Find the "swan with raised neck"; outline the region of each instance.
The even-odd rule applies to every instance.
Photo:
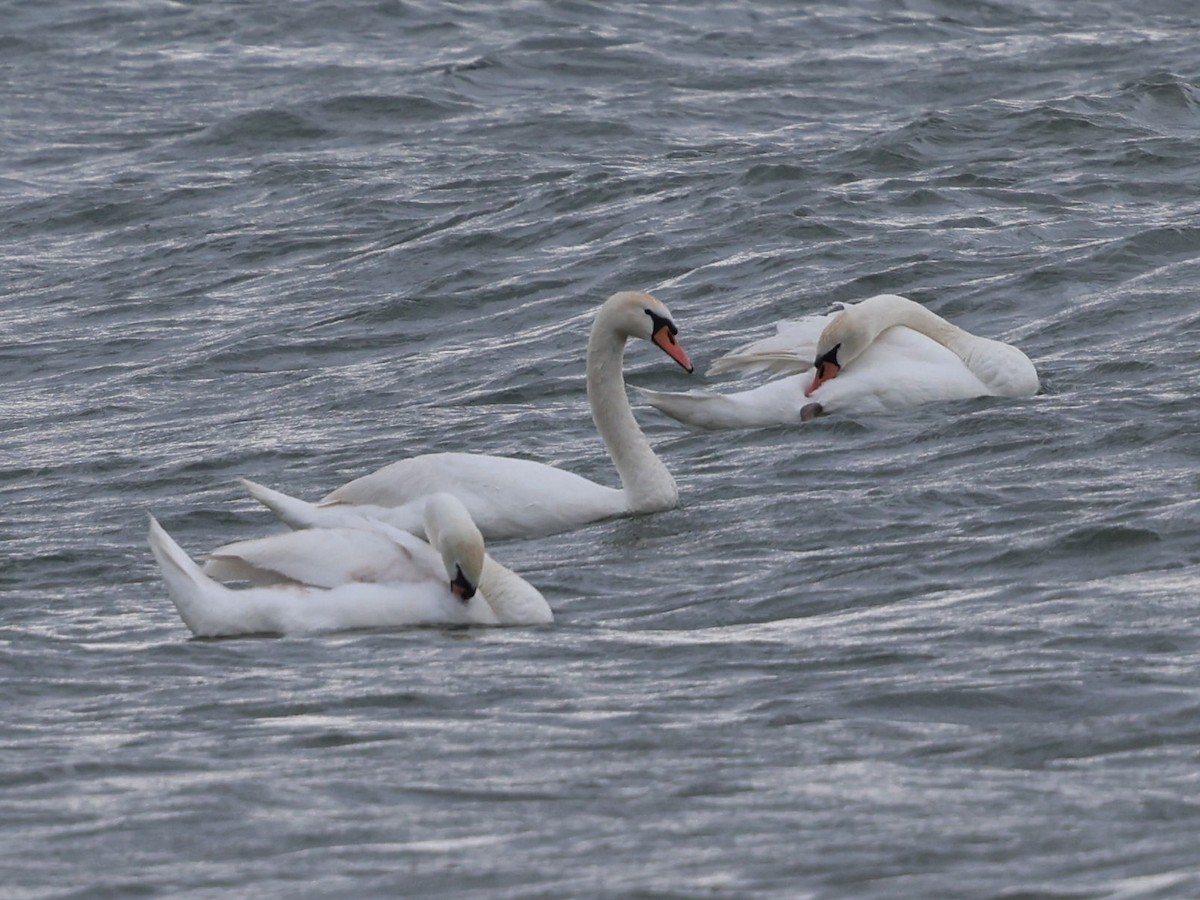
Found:
[[[593,420],[619,475],[630,511],[637,513],[654,512],[672,508],[678,504],[678,488],[666,465],[658,458],[634,416],[625,385],[623,371],[624,351],[628,338],[647,337],[689,372],[694,371],[691,362],[676,341],[677,330],[665,305],[649,294],[642,292],[620,292],[609,298],[599,309],[590,332],[586,360],[586,389]]]
[[[652,294],[626,290],[610,296],[597,311],[587,343],[586,384],[593,420],[620,477],[622,488],[607,487],[557,467],[518,458],[471,453],[438,453],[406,458],[341,486],[315,505],[244,480],[250,493],[292,527],[336,526],[366,515],[420,535],[420,499],[433,491],[445,491],[460,498],[486,539],[538,536],[573,529],[608,517],[667,510],[679,504],[677,487],[665,465],[657,457],[633,415],[624,383],[623,366],[625,343],[632,337],[653,343],[690,373],[694,367],[677,340],[678,329],[667,306]]]

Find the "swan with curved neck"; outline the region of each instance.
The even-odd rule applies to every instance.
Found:
[[[1031,397],[1037,393],[1040,383],[1034,365],[1024,353],[1012,345],[973,335],[907,298],[896,295],[879,295],[845,307],[835,314],[779,323],[776,335],[744,345],[715,361],[708,374],[732,371],[762,371],[786,376],[747,391],[729,394],[706,392],[675,393],[642,391],[648,401],[659,410],[695,429],[745,428],[800,423],[825,413],[878,413],[908,409],[924,403],[986,396]]]
[[[175,606],[193,635],[207,637],[265,633],[308,633],[358,628],[445,624],[509,625],[551,622],[551,610],[538,590],[486,554],[483,539],[461,503],[445,493],[428,497],[423,518],[430,543],[381,523],[364,521],[360,529],[312,529],[226,545],[211,553],[203,569],[195,564],[151,516],[150,543]],[[214,577],[250,581],[254,587],[235,590],[217,582]]]
[[[693,365],[676,339],[677,329],[667,306],[649,293],[630,291],[614,294],[598,309],[587,344],[586,386],[593,419],[621,480],[621,489],[604,486],[556,467],[517,458],[467,453],[436,453],[404,459],[343,485],[314,505],[245,480],[248,491],[293,528],[352,524],[364,514],[420,535],[421,531],[420,505],[424,496],[438,490],[458,496],[485,537],[491,539],[544,535],[572,529],[607,517],[661,511],[678,505],[677,485],[634,419],[623,377],[624,346],[630,337],[651,341],[690,373]]]
[[[847,306],[826,325],[817,341],[813,379],[804,396],[811,396],[822,384],[838,375],[843,367],[850,365],[888,329],[902,326],[924,335],[954,353],[994,396],[1029,397],[1037,392],[1039,385],[1036,369],[1023,353],[1010,345],[973,335],[922,306],[902,296],[885,294],[869,298],[857,304]]]

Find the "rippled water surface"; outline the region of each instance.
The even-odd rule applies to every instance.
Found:
[[[822,4],[102,2],[9,2],[0,23],[5,151],[0,159],[0,537],[0,848],[5,897],[1179,897],[1200,897],[1200,351],[1200,14],[1190,1],[900,0]],[[650,289],[670,305],[699,372],[690,378],[644,343],[627,353],[629,383],[669,391],[701,386],[710,360],[788,318],[880,292],[902,292],[974,332],[1018,343],[1040,368],[1044,391],[1032,400],[978,400],[749,432],[692,434],[635,401],[640,421],[681,487],[680,509],[492,548],[545,592],[557,616],[552,627],[370,631],[279,639],[189,640],[144,542],[149,511],[193,554],[279,527],[240,493],[239,475],[309,498],[404,455],[449,449],[525,455],[616,484],[583,397],[583,345],[596,304],[622,288]]]

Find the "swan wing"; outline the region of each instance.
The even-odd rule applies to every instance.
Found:
[[[246,580],[256,584],[291,582],[315,587],[330,588],[351,582],[398,583],[425,580],[446,580],[439,554],[424,542],[405,532],[381,533],[378,526],[374,528],[312,528],[224,545],[211,552],[204,566],[204,572],[214,578],[226,580]]]
[[[834,314],[830,314],[782,321],[777,324],[775,335],[745,344],[716,359],[705,374],[710,376],[735,371],[750,373],[763,372],[786,375],[796,374],[812,368],[819,336]]]

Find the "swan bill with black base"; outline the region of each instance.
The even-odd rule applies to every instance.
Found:
[[[454,577],[450,582],[450,590],[457,598],[465,603],[471,600],[475,595],[477,588],[463,573],[461,566],[456,566],[456,572]]]
[[[811,384],[805,391],[805,396],[808,397],[825,382],[837,376],[841,368],[837,358],[841,344],[839,343],[823,354],[817,357],[814,363],[815,374]]]
[[[694,373],[694,367],[688,356],[676,339],[678,328],[673,322],[650,309],[645,309],[646,314],[650,317],[652,324],[651,342],[657,346],[666,353],[674,360],[689,374]]]

